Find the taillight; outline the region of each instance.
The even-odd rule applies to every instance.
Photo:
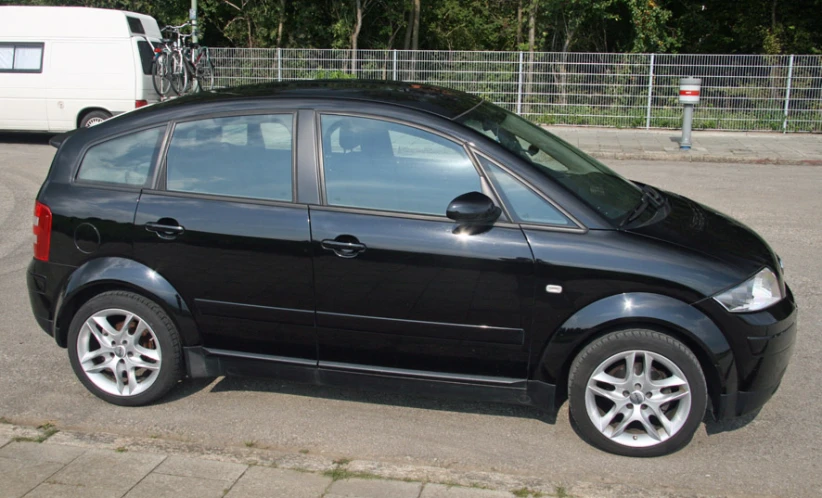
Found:
[[[34,258],[43,261],[48,261],[49,257],[51,231],[52,229],[52,213],[49,207],[39,202],[36,202],[34,212],[33,233],[35,236],[35,240],[33,248],[34,252]]]
[[[157,54],[162,53],[163,49],[160,47],[155,47],[153,52]]]
[[[147,100],[136,100],[135,103],[135,109],[138,108],[143,107],[148,105],[148,104]]]

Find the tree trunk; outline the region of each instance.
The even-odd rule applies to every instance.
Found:
[[[517,50],[519,50],[519,47],[522,43],[522,33],[523,35],[522,24],[523,8],[522,1],[524,0],[519,0],[517,6],[517,19],[516,34],[516,38]]]
[[[403,48],[405,50],[409,50],[410,48],[413,29],[414,5],[414,0],[410,0],[409,6],[407,26]]]
[[[277,39],[276,46],[280,49],[282,42],[282,37],[284,24],[286,4],[285,6],[285,0],[280,0],[280,16],[277,33]]]
[[[415,51],[419,49],[419,36],[420,20],[421,0],[414,0],[414,11],[413,24],[412,45],[411,49]]]
[[[358,39],[362,26],[363,13],[361,0],[355,0],[356,14],[356,22],[354,30],[351,36],[351,70],[353,75],[356,75],[357,65],[357,57]]]
[[[529,53],[527,74],[525,91],[522,98],[524,104],[530,101],[533,92],[534,66],[535,58],[536,28],[536,21],[538,5],[538,0],[531,0],[528,23],[529,27],[528,34],[528,49]],[[524,113],[531,113],[530,105],[523,105]]]

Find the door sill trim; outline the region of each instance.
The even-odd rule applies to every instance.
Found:
[[[440,381],[479,384],[487,384],[512,387],[521,384],[524,388],[526,379],[465,374],[459,374],[406,369],[398,368],[327,361],[320,361],[318,365],[320,369],[340,371],[348,371],[390,376],[397,377],[411,377],[428,379]]]
[[[257,360],[290,364],[315,367],[317,366],[317,361],[313,360],[293,357],[287,357],[254,353],[238,351],[209,348],[203,348],[204,352],[210,355],[226,357],[240,358],[244,359]]]

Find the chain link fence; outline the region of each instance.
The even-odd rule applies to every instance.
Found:
[[[359,50],[353,58],[351,50],[214,48],[211,52],[216,68],[215,86],[226,87],[264,82],[328,78],[388,79],[435,84],[473,93],[539,123],[614,127],[679,128],[682,108],[678,101],[679,78],[687,75],[702,78],[702,97],[694,116],[694,129],[805,132],[822,132],[822,56],[642,54],[368,50]]]

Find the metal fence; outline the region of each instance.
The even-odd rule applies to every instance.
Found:
[[[353,78],[388,79],[436,84],[473,93],[539,123],[619,127],[676,128],[680,126],[682,109],[677,99],[679,77],[692,76],[703,78],[702,99],[695,112],[694,129],[822,132],[822,56],[641,54],[359,50],[353,59],[351,50],[214,48],[211,52],[216,68],[215,86],[225,87],[262,82],[325,78]]]

